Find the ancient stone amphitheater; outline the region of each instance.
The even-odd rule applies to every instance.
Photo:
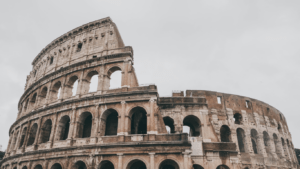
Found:
[[[159,97],[156,85],[139,85],[133,65],[133,49],[129,46],[125,46],[117,28],[110,18],[104,18],[81,26],[70,31],[56,39],[43,49],[32,62],[33,68],[27,78],[24,94],[21,96],[18,106],[18,117],[9,130],[10,138],[5,157],[0,163],[2,169],[147,169],[217,169],[298,168],[291,136],[284,115],[275,108],[261,101],[246,97],[216,92],[200,90],[192,90],[173,92],[171,97]],[[121,88],[110,89],[111,75],[117,71],[121,71]],[[93,91],[90,90],[91,81],[94,77],[98,78],[97,89]],[[74,83],[79,84],[73,90]]]

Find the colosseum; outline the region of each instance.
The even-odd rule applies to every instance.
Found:
[[[131,46],[125,46],[115,23],[108,17],[85,24],[66,33],[53,41],[42,50],[34,59],[32,63],[33,68],[26,80],[25,90],[18,103],[18,115],[16,120],[9,129],[9,141],[5,157],[0,163],[1,169],[150,169],[285,169],[298,167],[291,136],[284,115],[275,108],[261,101],[247,97],[217,92],[201,90],[173,91],[171,97],[159,97],[156,85],[139,85],[133,64],[134,64],[133,50]],[[117,71],[121,71],[121,88],[110,88],[111,75]],[[91,89],[91,81],[94,77],[98,79],[95,91]]]

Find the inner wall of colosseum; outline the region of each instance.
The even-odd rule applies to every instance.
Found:
[[[33,69],[27,77],[24,93],[21,97],[18,106],[18,117],[10,128],[9,133],[10,138],[4,160],[0,162],[1,169],[85,169],[89,168],[130,169],[205,169],[297,168],[297,161],[291,136],[284,115],[275,108],[263,102],[247,97],[216,92],[199,90],[174,91],[172,97],[159,97],[157,86],[153,85],[140,86],[138,82],[133,65],[133,49],[129,46],[125,46],[116,26],[110,18],[104,18],[78,27],[56,39],[43,49],[32,63]],[[120,88],[110,88],[111,75],[117,71],[121,71],[121,81]],[[98,79],[95,84],[91,83],[93,78]]]

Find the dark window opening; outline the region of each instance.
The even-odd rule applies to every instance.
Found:
[[[41,129],[42,130],[40,138],[40,143],[45,143],[49,141],[50,139],[51,132],[52,128],[52,122],[49,118],[43,125]]]
[[[146,167],[145,163],[139,160],[135,160],[131,161],[128,165],[126,169],[146,169]]]
[[[63,116],[60,120],[58,125],[58,129],[57,133],[58,133],[59,140],[66,140],[68,138],[70,123],[70,119],[68,115]]]
[[[239,128],[237,130],[237,138],[240,152],[245,152],[245,145],[244,147],[245,139],[245,134],[243,129]]]
[[[84,122],[83,131],[82,138],[87,138],[91,136],[92,119],[92,115],[90,115],[87,117],[86,118]]]
[[[258,154],[257,148],[257,144],[258,134],[256,130],[254,129],[252,129],[251,132],[251,137],[252,147],[255,154]]]
[[[23,130],[21,137],[19,148],[21,148],[23,146],[25,139],[25,137],[27,132],[27,128],[26,126]]]
[[[103,161],[99,164],[99,165],[98,169],[114,169],[114,165],[112,164],[113,163],[107,160]]]
[[[59,163],[55,163],[51,168],[52,169],[62,169],[62,167]]]
[[[221,165],[216,168],[217,169],[229,169],[229,167],[225,165]]]
[[[141,107],[137,107],[132,109],[130,114],[132,114],[131,119],[131,134],[147,134],[147,115],[146,111],[142,108]]]
[[[159,169],[179,169],[179,168],[178,164],[174,161],[170,159],[166,159],[168,160],[164,160],[159,166]]]
[[[79,43],[77,46],[77,48],[76,52],[80,52],[82,48],[82,43]]]
[[[96,54],[95,56],[94,54],[93,58],[97,58]]]
[[[256,143],[254,139],[251,139],[253,150],[255,154],[258,154],[257,149],[257,147]]]
[[[50,60],[50,66],[53,62],[53,59],[55,58],[51,57]]]
[[[166,128],[169,127],[169,132],[167,128],[167,131],[169,133],[175,133],[174,120],[172,118],[168,117],[164,117],[163,120],[166,127]]]
[[[110,113],[107,117],[106,122],[105,134],[106,136],[113,135],[117,135],[118,123],[118,113],[114,110],[111,109],[110,111],[109,109]]]
[[[201,128],[201,123],[198,117],[191,115],[187,116],[186,116],[183,121],[183,125],[186,126],[188,126],[190,130],[189,132],[189,136],[193,137],[197,137],[200,136],[201,132],[200,134]]]
[[[230,129],[227,125],[223,125],[220,130],[221,143],[222,142],[230,142],[231,141],[230,137],[231,133]]]
[[[246,108],[251,108],[251,102],[248,100],[246,100],[245,105],[246,103]]]
[[[33,143],[34,143],[37,131],[38,125],[35,123],[31,128],[30,130],[29,137],[27,144],[27,146],[33,145]]]
[[[235,113],[234,116],[235,124],[242,124],[243,118],[242,120],[242,115],[239,113]]]

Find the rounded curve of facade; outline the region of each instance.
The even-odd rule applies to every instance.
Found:
[[[203,90],[187,90],[185,97],[183,91],[173,92],[173,97],[159,97],[156,85],[139,86],[133,65],[133,51],[131,47],[125,46],[116,26],[108,17],[81,26],[59,37],[42,50],[32,63],[33,69],[27,77],[24,94],[20,97],[18,115],[17,119],[10,128],[9,133],[10,138],[5,157],[0,163],[2,169],[84,169],[88,168],[135,169],[215,169],[286,168],[297,168],[297,159],[295,154],[291,136],[285,118],[281,112],[266,103],[247,97]],[[121,71],[121,88],[110,89],[111,75],[117,71]],[[91,81],[94,77],[98,78],[97,89],[91,92]],[[76,89],[74,83],[78,84]]]

